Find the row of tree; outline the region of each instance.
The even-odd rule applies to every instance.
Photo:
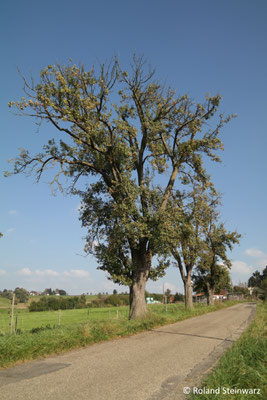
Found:
[[[147,280],[161,278],[172,261],[178,267],[184,284],[186,307],[193,308],[191,284],[193,268],[197,268],[196,276],[204,278],[211,304],[213,297],[214,283],[222,269],[221,265],[230,266],[226,253],[241,238],[237,232],[229,232],[220,221],[218,212],[219,198],[204,165],[204,161],[220,161],[216,151],[223,150],[220,134],[221,129],[232,118],[218,113],[221,97],[208,95],[203,103],[196,103],[186,95],[176,95],[175,91],[162,85],[155,78],[155,73],[142,57],[134,56],[130,70],[124,71],[116,58],[108,65],[101,65],[88,71],[81,65],[50,65],[40,72],[40,82],[36,85],[23,76],[25,96],[20,101],[9,103],[10,107],[15,107],[18,113],[35,118],[38,124],[48,122],[58,131],[58,137],[52,139],[34,156],[24,149],[14,161],[14,173],[35,172],[38,181],[47,168],[55,166],[56,170],[51,185],[57,184],[61,190],[81,196],[80,221],[87,230],[85,252],[95,254],[100,269],[108,273],[110,280],[130,287],[130,318],[142,317],[146,311],[145,293]],[[71,183],[69,187],[63,187],[61,177],[70,179]]]
[[[30,292],[26,290],[27,289],[17,287],[14,291],[5,289],[2,291],[0,291],[0,297],[3,297],[12,300],[13,294],[15,294],[15,303],[25,303],[29,300],[30,294]],[[65,290],[58,289],[54,290],[50,289],[52,288],[46,288],[41,294],[42,295],[59,295],[64,296],[67,294]],[[32,293],[39,294],[38,292],[31,292]]]
[[[14,291],[9,290],[5,289],[2,291],[0,291],[0,297],[2,297],[12,300],[13,296],[14,293],[15,295],[15,303],[26,303],[28,300],[30,295],[28,291],[26,289],[17,287]]]
[[[46,288],[42,294],[43,295],[55,295],[66,296],[67,294],[67,292],[65,290],[61,289],[56,289],[54,290],[50,288]]]

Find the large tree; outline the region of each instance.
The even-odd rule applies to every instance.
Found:
[[[188,309],[193,309],[192,288],[192,274],[200,260],[202,254],[205,250],[205,233],[211,217],[214,211],[214,204],[218,202],[218,197],[214,188],[207,175],[204,182],[198,182],[198,177],[191,174],[187,176],[188,183],[192,190],[187,190],[182,193],[178,191],[171,196],[172,204],[172,223],[165,227],[165,231],[169,230],[167,236],[170,252],[175,261],[174,265],[178,267],[184,286],[184,295],[185,307]]]
[[[260,287],[263,279],[262,280],[262,276],[260,272],[259,271],[255,271],[249,279],[248,282],[248,286],[251,287]]]
[[[80,194],[83,200],[81,214],[82,224],[88,228],[87,244],[86,249],[96,255],[100,269],[108,272],[110,278],[119,283],[130,285],[130,318],[142,316],[146,312],[145,287],[148,278],[157,278],[166,267],[162,261],[156,266],[152,266],[152,256],[164,253],[164,243],[162,239],[162,221],[172,220],[168,207],[170,196],[178,182],[190,170],[204,179],[202,160],[203,155],[215,161],[220,161],[215,151],[223,148],[219,136],[220,128],[231,118],[218,115],[212,127],[211,121],[219,108],[220,96],[207,96],[203,104],[193,102],[187,95],[178,96],[170,89],[166,89],[154,79],[154,73],[141,58],[133,57],[132,66],[128,72],[123,71],[116,59],[107,66],[102,65],[97,69],[85,70],[84,66],[68,65],[50,65],[40,72],[40,80],[37,85],[24,79],[26,96],[16,103],[10,102],[21,114],[36,118],[39,123],[45,121],[53,125],[58,134],[58,139],[52,138],[36,156],[23,149],[14,164],[14,173],[20,173],[30,168],[40,178],[46,168],[57,166],[53,180],[64,189],[60,179],[62,175],[72,180],[71,192]],[[83,188],[76,186],[81,177],[87,178],[87,185]]]
[[[200,261],[198,265],[198,274],[202,275],[202,279],[205,283],[207,296],[208,296],[208,304],[210,305],[214,304],[214,296],[216,289],[220,289],[220,283],[227,286],[229,284],[225,268],[230,269],[232,264],[226,252],[233,249],[234,244],[238,244],[241,235],[236,232],[227,231],[223,223],[217,223],[216,219],[212,218],[205,233],[205,246],[204,250],[201,254]],[[195,276],[194,279],[196,283],[200,279]]]
[[[196,269],[195,273],[192,275],[193,285],[194,290],[198,292],[204,292],[207,297],[209,305],[211,300],[212,302],[210,288],[212,287],[214,292],[212,296],[215,294],[220,294],[221,291],[225,289],[230,290],[232,286],[230,275],[228,267],[220,264],[214,264],[211,268],[207,268],[205,264],[199,264]]]
[[[239,241],[240,235],[236,232],[227,232],[223,224],[218,224],[219,214],[217,209],[220,202],[220,198],[208,176],[204,181],[199,182],[199,178],[197,175],[187,174],[188,184],[192,189],[171,196],[172,202],[172,224],[168,234],[168,242],[170,246],[170,252],[175,260],[175,264],[179,269],[182,280],[184,284],[185,300],[185,307],[189,309],[193,309],[192,290],[192,282],[197,280],[200,288],[200,283],[205,284],[205,290],[208,296],[208,300],[212,305],[214,292],[219,286],[219,280],[227,282],[227,273],[219,264],[224,263],[226,267],[230,268],[231,263],[227,256],[227,249],[232,250],[233,245]]]
[[[26,289],[17,287],[14,292],[17,300],[21,303],[26,303],[28,300],[30,295],[28,291]]]
[[[254,293],[256,294],[260,294],[260,295],[266,302],[267,296],[267,266],[263,269],[262,275],[259,271],[255,271],[249,279],[248,282],[248,286],[254,288]]]

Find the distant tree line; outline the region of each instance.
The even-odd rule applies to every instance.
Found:
[[[15,304],[21,303],[25,303],[29,300],[30,294],[30,292],[23,288],[16,287],[14,291],[12,290],[5,289],[2,291],[0,291],[0,297],[6,298],[12,301],[13,293],[15,294]],[[49,289],[45,289],[42,293],[42,295],[55,295],[66,296],[67,294],[65,290],[60,289],[52,290],[50,287]],[[36,292],[32,292],[37,294],[39,294]]]
[[[17,287],[14,291],[13,293],[13,291],[5,289],[2,291],[0,291],[0,297],[2,297],[12,300],[13,294],[14,293],[15,293],[15,304],[20,303],[26,303],[28,300],[30,295],[28,291],[26,289]]]
[[[67,294],[65,290],[59,289],[53,290],[50,288],[46,288],[42,294],[45,295],[55,295],[66,296]]]
[[[97,297],[89,303],[88,302],[88,307],[96,308],[101,307],[107,307],[129,305],[129,294],[115,294],[107,296],[105,296],[99,293]]]
[[[38,301],[34,301],[30,303],[29,310],[30,312],[47,311],[57,310],[62,309],[60,310],[73,309],[79,309],[87,307],[86,302],[86,298],[85,294],[80,296],[71,296],[63,297],[49,296],[45,296],[41,297]]]

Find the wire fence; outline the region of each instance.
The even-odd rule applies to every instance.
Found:
[[[49,311],[37,312],[29,312],[26,310],[15,309],[11,328],[11,313],[7,310],[0,310],[0,335],[11,333],[19,333],[31,331],[32,329],[39,328],[44,328],[49,325],[52,328],[58,326],[68,326],[80,324],[92,321],[102,321],[122,319],[127,320],[129,317],[129,306],[117,306],[119,307],[95,308],[88,308],[68,310]],[[179,312],[184,312],[184,302],[172,304],[160,304],[148,305],[150,311],[156,314],[171,314]],[[204,303],[194,305],[198,308],[207,307]]]
[[[91,308],[72,310],[45,311],[43,312],[14,312],[13,325],[11,330],[11,318],[10,313],[0,313],[0,334],[12,333],[19,333],[29,331],[34,328],[41,327],[46,327],[48,324],[50,327],[59,326],[64,326],[82,323],[90,321],[105,321],[115,319],[127,319],[129,315],[129,307],[124,307],[101,309]]]

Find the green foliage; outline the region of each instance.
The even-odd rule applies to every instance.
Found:
[[[12,300],[13,294],[14,293],[10,290],[5,289],[2,291],[0,291],[0,296],[10,300]]]
[[[262,292],[263,290],[262,297],[263,295],[263,300],[266,301],[267,299],[267,279],[264,279],[262,282],[261,286]]]
[[[163,295],[158,293],[149,293],[151,294],[147,294],[149,295],[145,297],[151,297],[156,301],[163,302]]]
[[[262,277],[259,271],[255,271],[249,279],[248,282],[248,286],[251,287],[260,287],[262,281]]]
[[[191,190],[183,193],[177,192],[175,196],[173,194],[172,203],[172,211],[173,217],[170,234],[168,236],[171,253],[176,261],[181,273],[182,280],[184,281],[186,276],[190,273],[200,258],[204,250],[205,246],[204,240],[205,238],[205,232],[210,222],[212,210],[211,204],[218,201],[216,197],[217,195],[213,186],[209,180],[205,184],[197,182],[196,177],[191,177]]]
[[[29,297],[30,296],[28,291],[27,290],[23,288],[19,288],[17,287],[14,292],[17,300],[21,303],[26,303],[28,301]]]
[[[267,266],[263,269],[262,275],[259,271],[255,271],[249,279],[248,281],[248,285],[249,287],[253,287],[254,289],[253,293],[257,295],[258,297],[264,300],[266,300],[267,298]]]
[[[26,289],[17,287],[14,291],[15,295],[15,304],[20,303],[25,303],[28,301],[29,297],[29,293]],[[12,301],[13,295],[13,291],[5,289],[2,291],[0,291],[0,296],[8,299]]]
[[[50,296],[55,295],[55,291],[50,288],[46,288],[42,294],[45,295],[49,295]]]
[[[217,209],[218,204],[220,204],[220,198],[212,184],[208,179],[205,183],[199,183],[195,177],[190,177],[192,189],[190,193],[177,193],[173,198],[173,205],[172,209],[173,219],[171,227],[172,231],[168,238],[171,253],[175,260],[185,286],[185,305],[190,307],[191,295],[191,278],[194,282],[194,289],[198,291],[203,291],[210,294],[209,299],[214,297],[212,292],[231,287],[230,275],[226,267],[230,268],[231,263],[227,256],[227,250],[232,250],[234,244],[239,242],[240,235],[236,232],[228,232],[225,228],[223,224],[218,222],[219,216]],[[224,263],[224,267],[220,265]]]
[[[227,231],[223,223],[218,223],[219,215],[216,209],[218,202],[211,197],[211,204],[210,202],[208,217],[206,218],[202,235],[203,245],[201,253],[199,255],[196,272],[192,277],[194,284],[194,289],[198,291],[205,291],[203,292],[212,296],[215,292],[219,293],[223,289],[231,289],[231,281],[228,269],[231,268],[231,262],[227,255],[227,250],[232,250],[234,245],[239,243],[240,235],[235,231],[233,232]]]
[[[43,292],[42,294],[44,295],[48,295],[52,296],[53,295],[57,295],[66,296],[67,294],[65,290],[60,289],[52,290],[52,288],[46,288]]]
[[[40,327],[32,328],[30,331],[30,333],[35,334],[35,333],[39,333],[46,330],[50,330],[52,329],[50,325],[49,324],[44,327],[42,326]]]
[[[167,303],[169,303],[171,298],[171,290],[169,289],[167,289],[164,294],[165,294],[165,297],[167,301]]]
[[[82,296],[68,296],[64,298],[60,297],[52,296],[44,296],[39,299],[39,301],[32,301],[30,305],[29,306],[29,311],[32,312],[43,311],[58,310],[77,309],[86,307],[86,299],[85,295],[80,295]]]
[[[90,303],[87,305],[90,307],[109,307],[113,306],[113,307],[125,305],[129,305],[129,296],[127,293],[126,295],[122,294],[112,294],[114,295],[106,296],[107,297],[102,296],[102,295],[95,299]]]
[[[230,275],[228,268],[223,265],[218,264],[214,264],[211,268],[203,268],[199,265],[196,271],[196,274],[192,274],[192,279],[194,283],[193,287],[195,292],[203,292],[208,296],[208,290],[211,286],[215,294],[220,294],[221,291],[225,289],[231,289],[232,285]]]
[[[180,293],[177,293],[177,291],[174,297],[174,302],[177,302],[184,301],[184,295]]]
[[[249,292],[248,288],[243,286],[237,285],[236,284],[233,288],[233,292],[237,294],[242,294],[247,297],[248,295],[249,297]]]

